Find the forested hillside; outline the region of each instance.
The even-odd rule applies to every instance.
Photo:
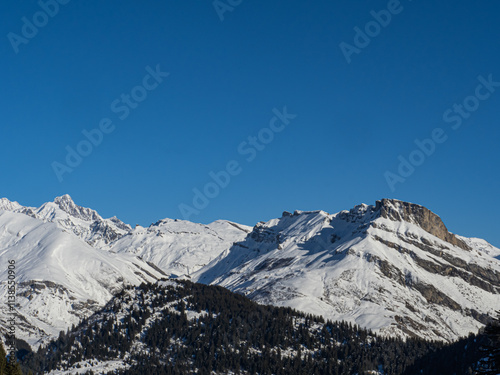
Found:
[[[483,335],[470,337],[450,346],[411,338],[405,342],[394,338],[380,338],[370,332],[347,323],[336,323],[289,309],[259,305],[243,296],[232,293],[223,288],[192,283],[188,281],[164,281],[154,284],[144,284],[124,290],[108,303],[104,309],[70,331],[60,334],[59,338],[37,352],[26,355],[22,366],[37,373],[49,372],[53,374],[72,373],[77,371],[99,374],[229,374],[367,374],[461,374],[472,373],[472,369],[485,354],[478,349],[486,343]]]

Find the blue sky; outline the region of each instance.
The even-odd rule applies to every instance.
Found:
[[[106,217],[115,215],[131,224],[147,225],[162,218],[184,218],[205,223],[222,218],[250,225],[282,215],[282,211],[322,209],[332,213],[386,197],[422,204],[440,215],[451,231],[464,235],[482,237],[500,247],[498,224],[499,113],[500,89],[493,82],[500,82],[499,4],[491,1],[369,1],[218,1],[216,10],[212,1],[65,1],[46,0],[38,1],[8,1],[0,4],[2,41],[0,45],[2,78],[1,102],[0,195],[33,207],[68,192],[78,204],[94,208]],[[82,132],[98,129],[101,122],[107,122],[106,132],[90,143]],[[83,155],[70,166],[66,160],[70,149]],[[284,124],[278,117],[270,126],[270,121],[285,109],[290,116]],[[194,203],[195,191],[211,195]],[[426,154],[417,147],[416,139],[427,144]],[[215,186],[210,171],[224,177]],[[219,173],[230,164],[232,174]],[[416,165],[399,167],[410,160]],[[253,146],[248,137],[257,138]]]

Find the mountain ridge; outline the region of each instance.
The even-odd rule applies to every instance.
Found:
[[[257,224],[245,241],[238,243],[194,276],[193,280],[204,283],[220,285],[248,296],[259,302],[293,307],[309,313],[318,313],[332,320],[347,320],[387,334],[424,335],[436,339],[453,340],[478,328],[485,322],[485,310],[492,314],[499,304],[497,295],[500,291],[500,269],[495,257],[500,251],[489,244],[489,253],[473,250],[466,240],[449,233],[439,217],[422,206],[394,200],[380,200],[374,206],[362,205],[331,215],[323,211],[296,211],[292,214],[285,211],[281,218]],[[481,307],[477,308],[479,299]]]
[[[199,224],[177,219],[162,219],[147,227],[137,226],[133,228],[116,218],[104,219],[94,210],[76,205],[68,194],[44,204],[38,208],[24,207],[7,199],[0,199],[0,211],[25,216],[50,226],[50,232],[57,232],[56,237],[69,235],[74,248],[84,248],[89,255],[92,249],[109,255],[109,264],[128,264],[151,280],[166,276],[222,286],[230,290],[244,295],[260,303],[291,307],[308,313],[319,314],[328,319],[349,321],[384,335],[403,337],[419,336],[439,340],[451,341],[482,328],[495,309],[500,309],[498,295],[500,291],[500,250],[483,240],[463,237],[449,232],[440,217],[423,206],[393,199],[381,199],[373,205],[361,204],[333,215],[321,210],[284,212],[280,218],[258,223],[253,227],[222,220],[207,224]],[[50,298],[55,298],[57,291],[66,289],[75,292],[71,282],[46,275],[29,287],[39,289],[51,283]],[[3,257],[7,248],[11,251],[27,233],[18,229],[0,231],[0,253]],[[127,283],[134,285],[139,280],[130,273],[120,283],[108,288],[107,298]],[[101,298],[84,315],[101,306],[106,298]],[[29,321],[33,311],[23,311]],[[11,216],[13,224],[23,216]],[[31,272],[27,266],[19,275]],[[23,298],[29,295],[24,284]],[[45,330],[54,333],[49,323]],[[78,304],[87,303],[83,296]],[[36,336],[36,332],[28,330],[29,334]],[[3,225],[7,229],[8,219]]]

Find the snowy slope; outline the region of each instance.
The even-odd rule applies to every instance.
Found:
[[[7,264],[7,260],[15,259],[18,287],[19,321],[19,331],[16,336],[36,345],[40,339],[56,336],[60,330],[65,330],[73,324],[77,324],[81,318],[88,316],[106,303],[114,294],[122,289],[124,285],[137,285],[143,282],[153,282],[165,275],[136,257],[127,254],[117,255],[92,248],[73,234],[60,229],[56,223],[42,221],[20,213],[0,211],[0,258],[3,265]],[[4,302],[6,291],[7,268],[3,266],[0,272],[1,287],[0,297]],[[1,310],[0,327],[5,326],[6,306],[2,303]]]
[[[393,200],[381,200],[374,206],[360,205],[351,210],[332,215],[322,211],[286,213],[280,218],[256,225],[246,240],[235,245],[193,276],[194,281],[220,285],[243,294],[261,303],[288,306],[336,320],[347,320],[388,335],[405,336],[417,335],[425,338],[452,340],[477,330],[485,321],[485,314],[492,314],[500,308],[500,261],[492,257],[500,251],[483,241],[458,237],[448,232],[437,215],[420,206]]]
[[[243,240],[251,230],[251,227],[220,220],[207,225],[181,220],[164,219],[146,228],[139,226],[113,244],[111,250],[121,254],[130,253],[139,256],[145,260],[153,263],[169,275],[176,277],[189,274],[199,270],[224,251],[228,249],[236,242]]]

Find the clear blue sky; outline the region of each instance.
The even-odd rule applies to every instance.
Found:
[[[78,204],[94,208],[106,217],[115,215],[131,224],[147,225],[165,217],[182,218],[179,204],[193,205],[194,188],[202,190],[211,179],[208,172],[224,170],[229,160],[237,161],[240,173],[189,220],[206,223],[218,219],[226,219],[250,225],[282,215],[282,211],[322,209],[332,213],[386,197],[423,204],[441,216],[451,231],[464,235],[482,237],[500,247],[499,198],[500,87],[481,88],[478,92],[482,99],[475,99],[479,75],[500,82],[500,4],[493,2],[401,0],[399,7],[394,1],[242,1],[220,17],[211,1],[67,0],[52,17],[45,17],[37,1],[5,1],[0,4],[2,40],[0,44],[2,81],[1,100],[0,196],[35,206],[68,192]],[[54,171],[54,161],[64,165],[68,146],[75,149],[85,138],[81,131],[96,129],[104,118],[110,118],[112,131],[60,181]],[[399,155],[407,159],[417,148],[415,140],[429,138],[435,128],[442,128],[447,140],[422,160],[409,177],[390,188],[385,172],[398,173]],[[238,152],[239,145],[258,133],[275,138],[250,161],[250,144],[242,145],[247,154]],[[278,133],[267,130],[275,108],[282,111],[284,106],[296,117]],[[355,26],[372,33],[368,47],[357,39],[359,49],[347,59],[339,46],[343,42],[355,47]],[[140,87],[149,67],[155,70],[158,64],[160,70],[171,74],[160,83],[146,79],[150,92]],[[137,99],[146,93],[147,98],[125,115],[120,98],[133,90]],[[443,113],[465,100],[469,110],[458,128],[456,114],[450,112],[446,123]],[[387,25],[378,29],[371,11],[388,10],[395,11]],[[29,25],[23,27],[26,20],[40,25],[35,36]]]

